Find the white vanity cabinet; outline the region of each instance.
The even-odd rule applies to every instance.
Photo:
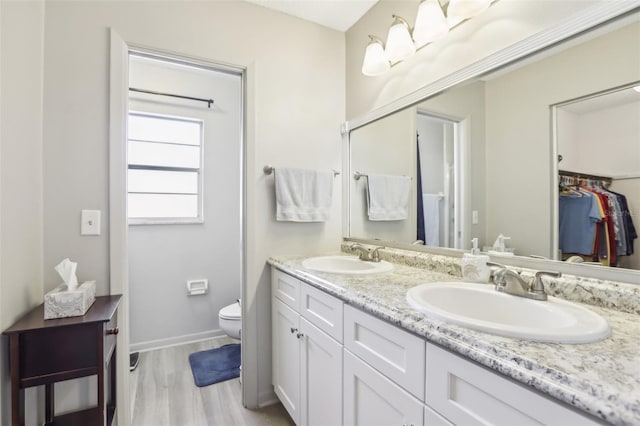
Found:
[[[273,312],[273,381],[275,392],[297,425],[348,425],[373,426],[378,425],[419,426],[547,424],[552,425],[597,425],[599,420],[571,408],[491,370],[352,306],[344,305],[342,301],[273,268],[272,277]]]
[[[309,286],[296,279],[273,268],[272,272],[273,374],[274,391],[297,425],[339,425],[342,421],[342,379],[343,375],[342,352],[342,301]]]

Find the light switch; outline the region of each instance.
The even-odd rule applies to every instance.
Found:
[[[81,210],[81,235],[100,235],[100,225],[101,227],[100,218],[101,214],[100,210]]]
[[[472,224],[478,224],[479,220],[478,216],[478,212],[477,210],[473,210],[472,213]]]

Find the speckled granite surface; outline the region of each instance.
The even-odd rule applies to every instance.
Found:
[[[565,274],[559,278],[543,277],[546,291],[550,295],[572,301],[603,307],[612,308],[619,311],[640,315],[640,285],[608,281]],[[461,259],[454,257],[415,252],[391,248],[386,248],[380,251],[382,259],[393,263],[406,265],[430,271],[439,272],[457,277],[461,277]],[[509,267],[519,272],[532,281],[535,271],[521,268]],[[352,243],[342,243],[341,250],[346,253],[352,253],[351,247]]]
[[[501,337],[431,319],[410,307],[405,300],[407,289],[428,282],[458,280],[460,259],[439,256],[409,253],[410,264],[424,266],[424,269],[396,262],[393,272],[376,275],[359,276],[311,272],[301,266],[304,257],[280,256],[269,258],[270,264],[377,317],[399,326],[566,403],[615,425],[640,425],[640,316],[611,308],[634,291],[622,285],[623,292],[618,292],[615,285],[594,294],[591,287],[594,283],[571,282],[562,290],[563,282],[548,284],[551,294],[567,293],[575,300],[584,294],[593,302],[602,301],[601,306],[589,306],[592,310],[606,319],[612,331],[611,337],[598,343],[574,345],[539,343]],[[383,259],[392,261],[403,255],[391,249],[383,252]],[[426,255],[432,257],[425,263],[419,259]]]

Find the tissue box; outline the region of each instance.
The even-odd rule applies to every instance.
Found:
[[[49,319],[71,317],[84,315],[95,301],[95,281],[87,281],[80,285],[77,289],[69,291],[66,285],[62,284],[51,291],[45,294],[44,301],[44,320]]]

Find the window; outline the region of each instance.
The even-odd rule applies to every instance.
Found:
[[[202,221],[202,155],[203,121],[195,119],[166,116],[131,111],[129,115],[128,132],[128,215],[130,224],[174,223],[197,222]]]

